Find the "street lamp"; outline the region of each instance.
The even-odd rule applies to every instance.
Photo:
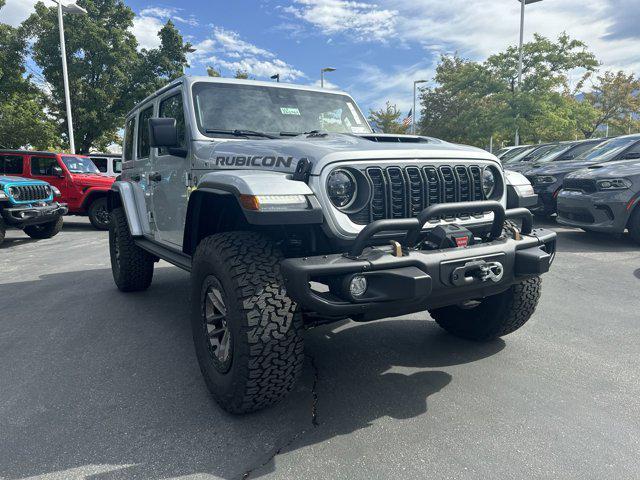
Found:
[[[411,127],[412,134],[416,135],[415,134],[415,129],[416,107],[416,88],[417,84],[424,83],[428,82],[426,81],[428,80],[417,80],[413,82],[413,106],[411,122]]]
[[[516,0],[521,4],[520,21],[519,49],[518,77],[517,82],[517,91],[520,91],[522,73],[523,51],[524,20],[525,5],[536,3],[543,0]],[[519,146],[519,130],[516,124],[515,142],[515,146]]]
[[[62,64],[64,92],[65,98],[69,141],[71,154],[75,154],[75,146],[72,117],[68,78],[65,43],[63,19],[63,13],[74,14],[87,14],[86,10],[75,3],[72,3],[63,5],[60,0],[51,0],[58,4],[58,17]]]
[[[324,73],[327,72],[332,72],[336,70],[335,68],[330,67],[326,67],[321,69],[321,78],[320,76],[321,84],[321,88],[324,88]]]

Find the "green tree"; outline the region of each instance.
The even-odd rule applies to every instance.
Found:
[[[518,63],[518,49],[510,46],[506,51],[491,56],[483,63],[464,60],[457,56],[442,58],[436,69],[435,86],[424,90],[421,96],[422,116],[420,131],[424,134],[437,136],[448,140],[484,146],[492,135],[495,141],[511,141],[517,127],[523,142],[534,143],[541,140],[553,140],[563,138],[573,138],[582,132],[581,127],[593,120],[593,110],[579,103],[575,96],[598,65],[597,60],[584,43],[573,39],[563,33],[555,42],[539,35],[523,46],[523,68],[521,88],[517,89]],[[572,85],[569,73],[581,72],[580,76]]]
[[[239,79],[249,79],[249,73],[246,71],[239,69],[235,72],[234,78]]]
[[[581,128],[585,137],[589,138],[601,127],[606,124],[612,126],[621,133],[626,132],[634,115],[640,112],[640,98],[638,94],[640,90],[640,79],[636,79],[635,74],[627,74],[622,71],[615,72],[607,71],[598,77],[592,91],[584,95],[584,101],[595,113],[591,118],[591,122],[587,123]]]
[[[370,110],[368,118],[370,122],[378,127],[385,133],[403,134],[407,132],[409,125],[405,126],[400,120],[402,113],[398,110],[396,104],[392,105],[388,100],[384,107],[376,111]]]
[[[0,146],[7,148],[17,148],[30,146],[42,149],[53,148],[57,146],[55,131],[55,126],[51,118],[47,116],[42,106],[45,99],[42,93],[32,83],[31,75],[26,75],[25,61],[26,47],[26,40],[20,36],[18,30],[8,25],[0,23]],[[0,0],[0,10],[4,5],[4,0]]]
[[[70,90],[77,150],[82,153],[107,144],[117,137],[117,130],[122,126],[125,114],[140,100],[172,79],[182,74],[183,68],[187,66],[186,55],[191,49],[189,43],[185,44],[172,23],[168,22],[159,33],[161,44],[158,49],[137,51],[137,40],[131,32],[134,12],[120,0],[79,0],[79,4],[88,10],[88,15],[65,17],[65,31]],[[67,141],[66,134],[67,130],[56,9],[40,2],[35,6],[35,11],[22,25],[23,35],[33,37],[32,57],[42,70],[46,79],[52,85],[48,109],[57,121],[59,135]]]
[[[220,71],[215,68],[211,66],[207,67],[207,72],[208,76],[213,77],[221,77],[221,75]]]

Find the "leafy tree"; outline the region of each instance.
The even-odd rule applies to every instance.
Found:
[[[249,73],[246,71],[238,69],[235,74],[234,77],[234,78],[239,79],[249,79]]]
[[[65,29],[70,91],[77,151],[87,153],[90,149],[107,144],[115,138],[118,129],[122,126],[125,114],[140,100],[172,79],[182,74],[183,67],[187,65],[186,56],[192,46],[185,44],[172,23],[168,22],[159,33],[161,44],[158,49],[137,51],[137,40],[131,32],[134,12],[120,0],[79,0],[79,4],[88,10],[87,16],[65,16]],[[60,136],[66,139],[67,126],[62,78],[56,9],[39,2],[35,8],[35,12],[21,25],[24,35],[33,37],[32,57],[42,70],[52,89],[47,108],[57,121]]]
[[[7,148],[16,148],[31,146],[41,149],[47,149],[57,146],[54,123],[46,114],[42,108],[44,98],[40,91],[32,84],[30,75],[26,75],[25,61],[26,43],[17,30],[6,24],[0,24],[0,146]],[[4,5],[4,0],[0,0],[0,10]]]
[[[584,95],[584,102],[593,109],[595,114],[591,117],[591,121],[584,125],[581,129],[586,138],[590,138],[603,125],[608,124],[624,133],[633,121],[633,115],[640,111],[640,79],[636,79],[634,74],[627,74],[622,71],[615,72],[607,71],[597,78],[598,82],[594,86],[591,92]]]
[[[208,76],[213,77],[221,77],[221,72],[213,67],[209,66],[208,68],[207,66],[207,72]]]
[[[400,119],[402,115],[395,104],[392,106],[388,100],[384,107],[377,111],[370,110],[368,120],[386,133],[405,134],[408,130],[408,126],[403,125]]]

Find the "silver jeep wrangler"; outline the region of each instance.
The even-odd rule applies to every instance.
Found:
[[[144,290],[151,284],[155,262],[162,259],[191,272],[191,320],[197,358],[209,390],[224,409],[234,413],[257,410],[275,402],[291,390],[303,364],[302,330],[311,326],[347,318],[362,321],[426,311],[448,333],[483,342],[515,331],[531,317],[540,294],[540,275],[548,270],[555,254],[555,232],[532,228],[532,215],[524,208],[506,209],[507,189],[504,172],[496,157],[480,149],[452,144],[428,137],[375,134],[349,94],[302,86],[231,79],[182,77],[145,99],[126,118],[122,175],[109,192],[111,265],[116,286],[124,292]]]

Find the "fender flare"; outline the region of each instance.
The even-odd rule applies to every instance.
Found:
[[[146,219],[138,207],[138,203],[136,200],[136,192],[134,188],[130,183],[121,181],[115,181],[107,192],[107,209],[111,211],[121,205],[124,209],[130,232],[133,237],[141,237],[145,232],[149,231],[148,223],[146,223]],[[144,197],[142,201],[144,205]]]

